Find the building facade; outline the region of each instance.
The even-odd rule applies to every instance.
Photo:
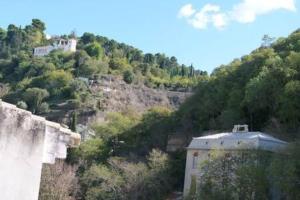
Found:
[[[77,41],[74,39],[66,39],[68,40],[62,39],[57,39],[53,45],[44,46],[42,47],[38,47],[34,48],[34,56],[43,56],[48,55],[51,51],[59,49],[63,50],[65,52],[74,52],[76,51]]]
[[[275,152],[285,147],[287,143],[281,140],[275,138],[267,134],[260,132],[248,132],[248,125],[235,125],[232,132],[222,133],[199,137],[193,139],[190,144],[187,148],[186,167],[185,171],[184,192],[184,196],[188,196],[191,188],[191,185],[195,184],[197,185],[201,180],[201,173],[206,173],[201,171],[200,165],[206,161],[210,159],[210,155],[212,151],[219,150],[226,152],[231,155],[234,155],[243,150],[247,151],[260,150],[271,152]]]
[[[0,187],[1,195],[0,199],[7,200],[38,200],[40,182],[42,167],[43,163],[54,164],[56,158],[64,159],[66,156],[68,147],[75,147],[79,145],[80,141],[80,135],[69,130],[56,123],[48,121],[41,117],[34,115],[30,112],[20,109],[13,105],[0,101]]]

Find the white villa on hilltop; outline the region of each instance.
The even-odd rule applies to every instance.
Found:
[[[66,39],[68,40],[62,39],[57,39],[55,43],[52,45],[45,46],[41,47],[38,47],[34,48],[34,56],[43,56],[47,55],[52,51],[57,49],[61,49],[65,52],[75,52],[76,50],[77,41],[74,39]]]
[[[184,189],[184,196],[188,196],[193,180],[195,180],[197,186],[199,184],[201,173],[200,165],[207,160],[209,160],[211,155],[210,154],[211,150],[222,150],[230,154],[242,150],[262,150],[271,152],[275,152],[281,149],[287,145],[287,143],[281,140],[275,138],[267,134],[260,132],[248,132],[248,125],[235,125],[232,132],[222,133],[211,135],[193,138],[190,144],[187,148],[187,153],[185,174]]]

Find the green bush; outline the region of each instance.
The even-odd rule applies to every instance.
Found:
[[[49,112],[50,111],[48,103],[44,102],[42,103],[41,104],[38,109],[38,113],[40,114],[44,114]]]
[[[123,74],[123,79],[127,84],[131,84],[133,82],[135,77],[134,78],[134,73],[132,71],[128,70],[126,70]]]
[[[100,43],[94,42],[89,44],[85,47],[85,51],[89,54],[89,56],[93,57],[100,58],[103,56],[103,50],[101,46],[98,44]]]
[[[163,199],[170,190],[170,185],[172,181],[169,171],[169,157],[164,153],[158,150],[152,150],[148,157],[147,163],[137,162],[130,162],[124,158],[116,157],[111,157],[107,162],[107,164],[94,164],[85,171],[80,178],[79,181],[82,188],[83,194],[82,194],[85,199],[95,200],[108,199],[120,199],[143,200],[150,200]]]
[[[26,103],[27,102],[22,101],[18,101],[16,106],[19,108],[26,110],[28,107]]]
[[[75,160],[81,160],[89,164],[93,163],[95,161],[99,162],[103,161],[107,158],[109,154],[109,150],[106,145],[104,141],[101,139],[97,138],[95,139],[91,139],[81,143],[81,145],[71,153],[73,154],[72,157],[77,159],[72,161],[75,162],[77,161]]]
[[[43,100],[48,97],[49,97],[49,94],[47,90],[39,88],[27,88],[23,94],[23,97],[29,107],[30,110],[34,113],[38,110],[41,105]]]

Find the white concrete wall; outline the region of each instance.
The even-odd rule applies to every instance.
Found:
[[[52,46],[46,46],[42,47],[38,47],[34,48],[34,56],[43,56],[48,55],[53,49],[54,51],[54,47]]]
[[[68,50],[72,52],[76,52],[77,41],[75,39],[71,39],[67,41],[69,42],[68,45]]]
[[[58,43],[60,44],[54,44],[52,47],[51,45],[49,46],[38,47],[34,48],[34,56],[43,56],[47,55],[52,51],[57,49],[61,49],[65,52],[76,52],[77,41],[74,39],[70,39],[66,41],[63,42],[67,42],[67,44],[63,43],[65,44]]]
[[[196,150],[188,149],[187,153],[186,162],[185,176],[184,185],[184,196],[187,196],[189,193],[190,188],[191,184],[191,179],[192,175],[196,175],[198,182],[199,180],[200,167],[203,162],[209,159],[209,157],[208,156],[210,151],[208,150]],[[196,167],[197,168],[193,168],[193,157],[194,153],[198,153],[198,157]]]
[[[32,115],[28,112],[21,112],[18,110],[1,106],[0,109],[0,192],[0,199],[7,200],[37,200],[38,198],[40,180],[42,165],[44,139],[45,125],[42,121],[32,121]]]
[[[61,127],[59,124],[47,121],[44,118],[33,115],[30,112],[17,108],[13,105],[0,101],[0,200],[38,200],[39,189],[42,166],[43,163],[54,163],[56,158],[66,158],[67,146],[78,146],[80,142],[80,135],[73,133],[68,129]]]

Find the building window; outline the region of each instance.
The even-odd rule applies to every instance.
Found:
[[[226,171],[227,172],[228,172],[231,164],[230,159],[231,161],[232,157],[231,153],[225,153],[224,156],[222,164],[222,170]]]
[[[198,160],[198,152],[195,152],[193,155],[193,159],[192,168],[195,169],[197,168]]]

